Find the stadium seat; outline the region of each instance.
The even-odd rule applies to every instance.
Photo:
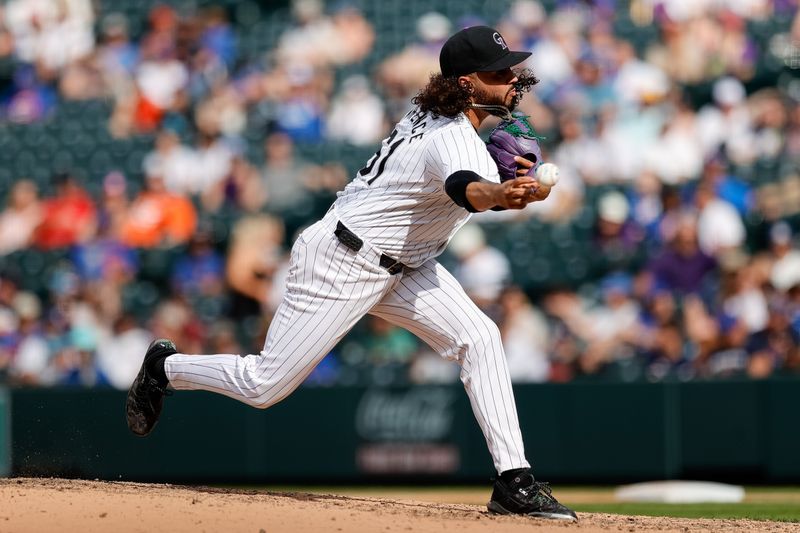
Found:
[[[122,290],[122,302],[124,309],[134,315],[140,320],[146,320],[151,317],[154,309],[161,297],[161,293],[159,287],[152,282],[145,280],[141,280],[124,286]]]
[[[164,248],[142,249],[138,250],[140,269],[140,277],[155,283],[162,287],[167,287],[174,263],[177,257],[184,252],[183,247],[175,247],[173,248]]]

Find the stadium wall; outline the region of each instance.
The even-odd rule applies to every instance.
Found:
[[[421,386],[410,388],[303,388],[275,407],[263,412],[208,393],[180,393],[169,399],[161,421],[151,436],[143,439],[130,435],[124,421],[124,393],[110,390],[56,389],[11,389],[11,474],[170,482],[303,483],[402,482],[459,483],[484,482],[493,475],[491,461],[463,390],[456,386]],[[695,479],[774,483],[800,483],[800,379],[646,384],[549,384],[514,387],[528,454],[539,478],[564,483],[602,483],[657,479]],[[0,394],[0,473],[10,454],[3,454],[3,405],[10,405]]]
[[[0,477],[7,476],[11,471],[11,434],[10,421],[11,417],[10,396],[6,389],[0,387]]]

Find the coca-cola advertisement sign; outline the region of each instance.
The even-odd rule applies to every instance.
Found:
[[[381,389],[367,391],[361,399],[356,412],[356,431],[364,442],[356,449],[356,464],[362,472],[381,475],[393,474],[438,474],[455,472],[460,466],[460,454],[457,446],[452,443],[453,409],[457,391],[443,388],[427,387],[398,391]]]
[[[453,417],[452,406],[455,399],[454,391],[441,388],[416,388],[405,391],[396,392],[384,390],[368,390],[360,401],[356,414],[356,428],[359,436],[366,440],[373,441],[413,442],[440,440],[448,435],[451,429]]]

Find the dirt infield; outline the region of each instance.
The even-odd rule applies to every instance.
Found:
[[[584,532],[645,531],[703,532],[720,531],[759,531],[782,532],[797,531],[797,524],[757,521],[632,517],[603,514],[581,514],[578,524],[568,524],[517,517],[501,517],[489,515],[484,506],[322,494],[271,492],[115,482],[18,478],[0,480],[0,533],[19,533],[48,531],[71,532],[145,532],[168,531],[172,533],[229,532],[270,533],[337,532],[360,533],[457,531],[461,533],[486,532],[554,531],[564,533],[573,530]]]

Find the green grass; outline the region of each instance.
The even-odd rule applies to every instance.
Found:
[[[633,503],[581,504],[570,505],[578,512],[584,512],[607,513],[629,515],[662,516],[692,518],[743,519],[764,520],[771,520],[789,522],[800,522],[800,507],[795,503],[771,502],[749,503],[728,504],[714,503],[692,504]]]
[[[787,485],[775,486],[762,486],[745,486],[746,494],[761,494],[765,493],[774,494],[778,493],[783,494],[796,495],[800,494],[800,486]]]

